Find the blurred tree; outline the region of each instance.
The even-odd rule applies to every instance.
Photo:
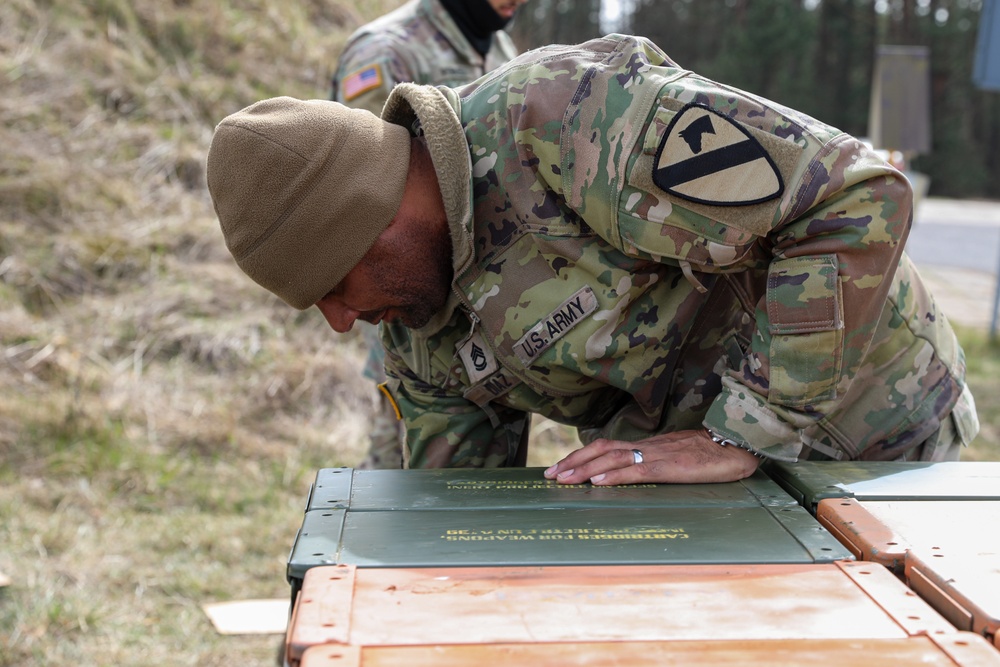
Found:
[[[585,41],[601,35],[600,24],[601,0],[532,0],[523,6],[509,31],[515,42],[522,50],[530,49],[549,44],[571,44]]]
[[[931,47],[932,93],[932,152],[917,159],[914,166],[931,176],[932,193],[958,197],[1000,196],[1000,116],[996,94],[977,89],[972,81],[972,67],[981,3],[964,0],[935,0],[918,16],[914,39]]]
[[[806,11],[800,3],[786,0],[736,0],[732,11],[733,17],[722,25],[722,44],[712,66],[712,76],[759,95],[780,101],[784,104],[827,118],[826,109],[816,105],[811,73],[811,65],[817,22],[813,13]],[[788,53],[802,54],[799,58],[789,59]]]
[[[873,70],[873,60],[879,23],[875,2],[871,0],[823,0],[816,9],[817,34],[810,51],[813,55],[814,76],[808,96],[814,101],[802,110],[849,133],[863,135],[867,132],[870,90]]]
[[[684,67],[714,77],[715,60],[724,49],[727,21],[732,20],[732,11],[727,0],[636,0],[631,6],[630,14],[623,20],[627,32],[648,37],[662,48]]]

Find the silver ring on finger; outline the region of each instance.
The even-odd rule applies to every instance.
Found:
[[[633,464],[639,464],[643,462],[644,458],[641,450],[637,449],[633,449],[631,450],[633,457]]]

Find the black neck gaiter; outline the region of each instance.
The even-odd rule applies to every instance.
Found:
[[[490,49],[493,33],[504,28],[509,20],[502,17],[495,11],[487,0],[439,0],[452,17],[464,35],[479,54],[485,56]]]

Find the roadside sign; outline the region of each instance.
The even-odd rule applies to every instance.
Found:
[[[1000,0],[983,0],[973,73],[973,81],[980,89],[1000,91]]]

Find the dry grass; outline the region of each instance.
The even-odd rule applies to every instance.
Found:
[[[360,376],[362,341],[332,337],[317,312],[293,312],[245,279],[225,252],[204,184],[204,159],[215,121],[268,95],[323,97],[334,58],[353,27],[401,3],[397,0],[283,2],[278,0],[90,0],[4,0],[0,9],[0,348],[0,569],[15,582],[0,592],[0,665],[271,665],[277,637],[220,637],[199,609],[202,602],[287,595],[283,569],[309,484],[317,468],[357,463],[372,407],[370,386]],[[573,441],[566,431],[540,421],[531,465],[549,463]]]
[[[309,484],[318,467],[355,464],[363,454],[365,425],[371,410],[370,387],[360,378],[361,342],[333,338],[317,313],[295,313],[245,280],[225,251],[204,185],[204,159],[215,121],[257,99],[274,95],[324,97],[331,66],[349,30],[400,2],[368,2],[362,7],[326,2],[104,0],[89,2],[10,0],[0,5],[0,147],[0,387],[0,569],[15,581],[0,593],[0,665],[272,665],[277,638],[224,638],[215,634],[198,605],[209,601],[287,595],[284,566]]]
[[[363,457],[373,389],[361,376],[362,340],[332,336],[317,312],[294,312],[244,278],[223,246],[204,183],[204,160],[215,123],[229,113],[268,96],[325,97],[330,70],[346,36],[359,24],[400,4],[400,0],[332,1],[95,0],[6,0],[0,7],[0,270],[0,569],[15,582],[0,592],[0,665],[272,665],[279,638],[218,636],[199,607],[203,602],[288,595],[283,571],[310,483],[318,468],[355,464]],[[536,425],[543,444],[532,460],[550,462],[567,433]]]

